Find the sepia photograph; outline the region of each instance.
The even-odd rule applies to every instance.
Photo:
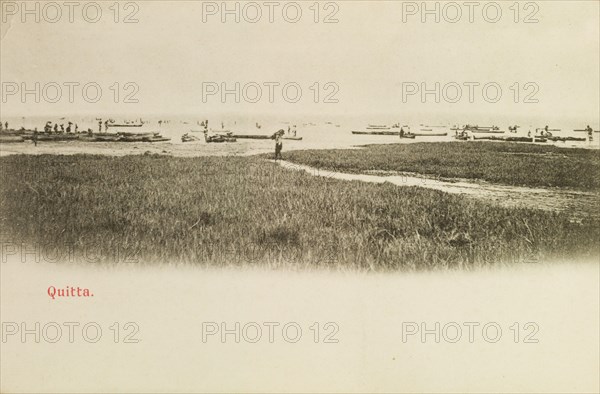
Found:
[[[0,0],[0,393],[599,393],[600,389],[600,6],[599,0],[498,0],[494,1],[306,0],[286,1],[118,0],[74,1]]]

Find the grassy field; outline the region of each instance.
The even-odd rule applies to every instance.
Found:
[[[372,145],[356,150],[318,150],[285,152],[285,160],[320,168],[342,172],[364,173],[370,171],[388,171],[411,172],[447,178],[460,178],[484,180],[490,182],[515,186],[546,187],[563,187],[584,190],[600,190],[600,155],[597,150],[562,148],[541,145],[510,143],[470,142],[452,142],[384,145]]]
[[[591,258],[600,255],[598,223],[590,220],[572,224],[565,215],[533,210],[500,208],[486,203],[436,191],[410,187],[342,181],[312,176],[303,172],[289,171],[256,157],[219,157],[179,158],[151,155],[114,158],[101,156],[20,156],[1,157],[0,216],[4,242],[35,244],[48,256],[69,256],[90,261],[119,261],[125,257],[146,263],[179,262],[214,266],[258,264],[273,267],[331,267],[337,269],[384,270],[465,267],[526,260],[532,257],[548,261],[564,258]]]

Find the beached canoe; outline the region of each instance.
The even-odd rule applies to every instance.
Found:
[[[234,138],[247,139],[273,139],[273,136],[271,135],[240,135],[234,134],[229,137],[236,139]]]
[[[419,136],[427,136],[425,137],[434,136],[446,136],[449,134],[446,132],[442,132],[444,133],[411,133],[412,135]]]
[[[36,138],[37,138],[38,141],[50,142],[67,141],[72,141],[80,139],[78,134],[72,135],[74,134],[38,134]],[[25,139],[33,140],[34,136],[29,136]]]
[[[555,142],[579,141],[585,141],[588,139],[584,137],[562,137],[552,136],[550,137],[546,137],[548,141],[549,140]]]
[[[413,134],[412,134],[406,133],[408,134],[400,135],[400,138],[402,138],[415,139],[416,136]]]
[[[572,131],[576,132],[586,132],[589,130],[581,129],[576,129]],[[593,130],[594,133],[600,133],[600,130]]]
[[[119,140],[119,142],[144,142],[144,139],[151,138],[154,136],[134,136],[130,135],[128,136],[122,136]]]
[[[539,137],[540,138],[535,138],[535,141],[533,137],[507,137],[503,139],[508,142],[539,142],[542,143],[547,142],[547,140],[548,139]]]
[[[399,135],[399,131],[352,131],[352,134],[357,135],[384,135],[388,136],[392,135]]]
[[[293,140],[300,141],[304,138],[303,137],[291,136],[285,136],[283,137],[282,138],[282,139],[287,140]]]
[[[141,127],[144,125],[142,124],[110,124],[109,122],[108,127]]]
[[[142,133],[128,132],[119,132],[118,134],[125,137],[148,137],[160,135],[160,133],[156,132],[146,132]]]
[[[473,136],[473,139],[476,140],[485,140],[500,141],[504,141],[505,139],[504,137],[490,136]]]
[[[159,142],[163,142],[170,141],[170,138],[157,136],[153,136],[155,137],[144,137],[142,141],[145,142],[152,142],[150,143]]]
[[[6,136],[2,135],[4,136],[0,136],[0,143],[17,143],[24,142],[24,139],[20,136]]]
[[[237,142],[236,138],[225,136],[219,135],[215,135],[217,136],[211,136],[206,138],[206,142],[209,143],[218,143],[233,142]]]
[[[372,124],[368,124],[366,128],[368,130],[389,130],[390,128],[390,126],[386,125],[380,125]]]
[[[93,134],[94,140],[92,141],[97,142],[115,142],[119,141],[122,137],[119,135],[101,135],[95,134],[94,136]]]

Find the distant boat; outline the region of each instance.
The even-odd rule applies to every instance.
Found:
[[[291,136],[283,136],[282,139],[287,140],[293,140],[300,141],[304,138],[303,137]]]
[[[399,135],[399,131],[354,131],[353,129],[352,134],[357,135],[384,135],[388,136],[395,135]]]
[[[107,125],[110,127],[141,127],[144,125],[142,124],[124,124],[108,123]]]
[[[448,134],[447,132],[443,132],[441,133],[409,133],[416,136],[447,136]]]
[[[248,139],[271,139],[274,138],[270,135],[249,135],[239,134],[235,134],[230,136],[233,138]]]

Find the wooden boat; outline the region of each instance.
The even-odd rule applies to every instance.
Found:
[[[407,134],[400,135],[400,138],[402,138],[415,139],[416,136],[414,134],[410,133],[405,133]]]
[[[283,137],[282,138],[282,139],[287,140],[293,140],[300,141],[304,138],[303,137],[291,136],[285,136]]]
[[[386,126],[367,126],[366,129],[369,130],[390,130],[390,127]]]
[[[20,136],[8,136],[10,135],[4,136],[5,135],[1,136],[0,137],[0,143],[20,143],[26,141]]]
[[[38,134],[37,139],[39,141],[47,141],[45,142],[53,141],[51,142],[57,141],[55,142],[64,141],[71,141],[79,139],[79,135],[77,134]],[[26,138],[31,140],[35,137],[31,136]]]
[[[589,130],[581,129],[576,129],[572,131],[576,132],[586,132]],[[600,130],[593,130],[594,133],[600,133]]]
[[[209,143],[216,143],[233,142],[237,142],[236,138],[224,136],[222,135],[214,135],[216,136],[211,136],[206,138],[206,142]]]
[[[139,136],[152,137],[150,136],[160,135],[160,133],[156,132],[135,133],[133,132],[119,132],[118,134],[125,137],[135,137]]]
[[[201,140],[197,137],[188,135],[189,134],[184,134],[181,138],[182,142],[188,142],[199,141]]]
[[[144,125],[142,124],[114,124],[108,123],[108,127],[141,127]]]
[[[490,136],[473,136],[473,139],[476,140],[487,140],[500,141],[504,141],[505,139],[504,137]]]
[[[152,137],[144,137],[142,141],[145,142],[163,142],[170,141],[170,138],[163,137],[159,136],[154,136]]]
[[[128,136],[122,136],[119,140],[119,142],[144,142],[144,139],[151,138],[154,136],[146,136],[140,135],[142,136],[136,136],[130,135]]]
[[[399,135],[399,131],[352,131],[352,134],[359,135]]]
[[[447,132],[443,132],[441,133],[411,133],[412,135],[419,136],[447,136],[448,134]]]
[[[546,137],[546,139],[555,142],[578,141],[585,141],[588,139],[584,137],[562,137],[552,136],[550,137]]]
[[[229,137],[236,139],[236,138],[245,139],[273,139],[273,136],[271,135],[245,135],[233,134]]]
[[[119,141],[122,137],[119,135],[115,135],[103,134],[105,135],[99,134],[95,134],[93,135],[95,143],[96,142],[114,142]]]
[[[547,142],[547,138],[535,138],[535,141],[533,137],[505,137],[504,140],[508,142],[539,142],[542,143]]]
[[[370,129],[389,129],[389,126],[385,125],[368,124],[367,128]]]

